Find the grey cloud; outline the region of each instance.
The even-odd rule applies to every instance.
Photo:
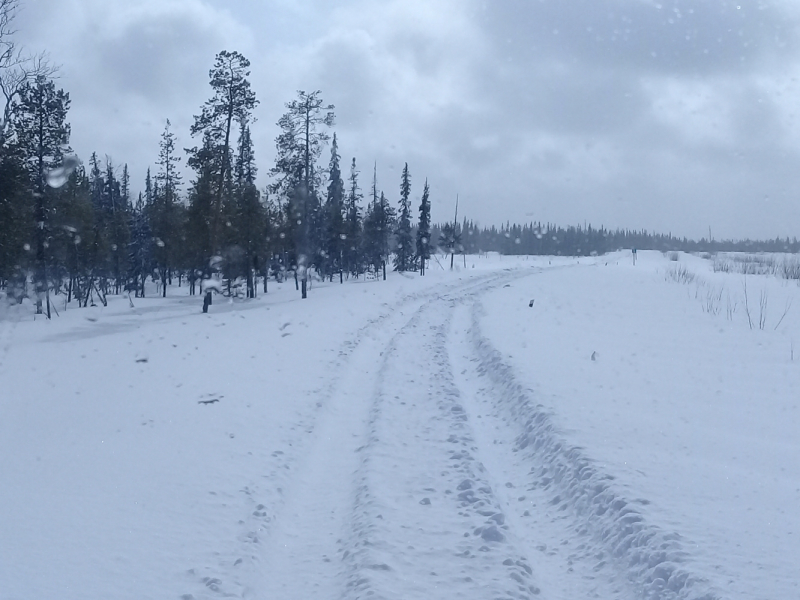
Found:
[[[172,104],[184,100],[194,92],[196,98],[202,98],[203,88],[207,86],[207,74],[215,53],[214,48],[222,48],[224,39],[180,14],[166,16],[157,23],[148,22],[144,19],[128,24],[119,36],[100,40],[93,51],[97,53],[97,67],[106,82],[119,94],[134,94],[142,96],[154,104]]]
[[[497,55],[526,60],[540,60],[546,57],[556,57],[564,62],[577,61],[590,68],[710,75],[722,71],[740,71],[757,68],[762,60],[798,51],[795,32],[798,22],[777,3],[753,2],[666,0],[657,3],[638,0],[572,0],[565,2],[554,0],[506,0],[498,3],[485,3],[482,20],[495,43]]]
[[[790,96],[800,88],[792,79],[800,76],[797,41],[798,11],[788,12],[789,3],[669,0],[609,0],[385,1],[232,3],[225,0],[143,0],[125,13],[116,13],[121,1],[32,2],[20,29],[31,29],[35,43],[52,49],[64,66],[63,86],[72,93],[73,144],[130,162],[136,186],[155,157],[164,117],[171,117],[182,146],[189,146],[188,125],[209,93],[207,76],[214,54],[223,48],[242,50],[253,63],[252,83],[261,101],[253,131],[263,185],[274,153],[275,123],[297,89],[321,89],[325,100],[335,104],[342,159],[357,157],[364,189],[369,186],[373,161],[378,163],[379,186],[396,200],[400,169],[407,160],[413,177],[413,195],[418,198],[425,176],[432,186],[435,219],[450,218],[456,193],[460,194],[464,214],[486,224],[531,218],[566,223],[591,222],[704,236],[709,224],[727,236],[791,235],[798,209],[790,191],[800,186],[798,133]],[[96,26],[112,19],[115,28]]]

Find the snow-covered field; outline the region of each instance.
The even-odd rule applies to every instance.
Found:
[[[712,261],[681,254],[675,262],[657,253],[641,253],[635,268],[625,252],[596,258],[467,257],[467,267],[451,272],[433,264],[428,276],[390,274],[389,280],[315,284],[304,302],[289,282],[252,301],[217,301],[204,316],[200,299],[174,287],[169,298],[113,299],[107,308],[69,309],[50,322],[7,310],[0,321],[0,599],[49,599],[412,598],[685,598],[780,599],[800,597],[800,304],[797,284],[766,275],[746,276],[749,321],[744,304],[744,275],[712,271]]]

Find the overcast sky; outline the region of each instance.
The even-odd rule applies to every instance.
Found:
[[[297,90],[321,90],[324,100],[336,105],[336,126],[343,163],[356,156],[364,189],[369,187],[373,161],[377,161],[379,186],[392,202],[398,199],[402,164],[408,161],[416,209],[425,177],[430,181],[435,221],[450,218],[458,192],[461,214],[487,225],[531,220],[647,229],[699,238],[711,231],[715,238],[800,236],[800,47],[800,1],[727,0],[316,0],[22,0],[18,40],[33,51],[47,50],[62,67],[59,85],[71,94],[72,147],[85,162],[92,151],[129,165],[135,190],[141,188],[147,165],[154,165],[165,120],[170,118],[181,148],[194,145],[188,127],[209,95],[208,72],[219,50],[237,50],[252,61],[252,86],[259,100],[253,131],[262,187],[274,157],[275,123]]]

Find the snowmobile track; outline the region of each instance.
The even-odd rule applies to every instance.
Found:
[[[261,542],[261,551],[253,557],[270,593],[282,597],[327,597],[318,586],[278,566],[288,562],[316,572],[315,581],[338,579],[340,562],[335,560],[336,548],[331,546],[343,534],[342,506],[352,506],[350,481],[356,468],[357,448],[363,440],[374,383],[380,375],[381,355],[385,355],[393,337],[409,323],[424,307],[440,303],[443,294],[461,295],[475,289],[487,289],[518,276],[518,272],[505,272],[452,283],[446,286],[406,296],[387,306],[378,317],[371,319],[348,340],[341,345],[334,363],[337,376],[318,392],[312,410],[299,418],[281,453],[275,455],[266,478],[271,485],[260,485],[262,492],[253,494],[254,513],[260,516],[255,520],[248,514],[241,539],[248,541],[256,534]],[[315,523],[309,532],[308,523]]]
[[[484,386],[483,391],[492,410],[503,423],[506,432],[514,432],[510,451],[517,456],[512,459],[529,467],[528,475],[522,483],[548,501],[549,505],[569,520],[570,527],[583,542],[580,547],[585,558],[594,557],[597,571],[610,566],[622,572],[634,589],[634,597],[652,600],[719,600],[724,597],[701,576],[693,572],[691,558],[679,533],[664,531],[648,523],[636,506],[614,489],[613,479],[592,462],[583,449],[570,444],[553,425],[551,415],[535,402],[532,392],[519,383],[514,371],[481,332],[482,305],[476,301],[472,307],[469,323],[469,341],[472,366]]]
[[[343,598],[428,598],[445,592],[448,597],[534,598],[540,593],[530,561],[518,550],[518,543],[487,480],[445,349],[445,341],[455,301],[446,299],[436,304],[423,306],[386,347],[370,413],[367,443],[358,449],[363,458],[356,476],[356,495],[352,517],[352,536],[342,545],[342,556],[349,568]]]

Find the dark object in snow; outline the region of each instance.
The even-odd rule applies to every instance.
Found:
[[[420,506],[421,505],[430,505],[431,503],[430,499],[426,497],[419,501]]]
[[[596,351],[593,351],[592,356],[591,354],[591,359],[592,361],[596,361],[597,357],[597,355]]]
[[[483,528],[480,534],[482,538],[486,541],[495,542],[501,542],[505,541],[505,536],[500,532],[496,526],[492,525],[487,527]]]
[[[208,312],[208,308],[212,303],[212,294],[211,290],[208,290],[205,295],[204,297],[203,308],[203,313],[207,313]]]
[[[511,284],[506,284],[502,287],[507,288],[511,287]]]
[[[136,363],[146,363],[148,362],[148,358],[138,358],[137,360],[136,358]]]
[[[219,399],[217,398],[212,398],[214,399],[204,400],[200,400],[199,399],[198,404],[204,404],[206,405],[214,403],[219,402]]]
[[[531,299],[529,303],[529,307],[533,307],[534,305],[535,300],[533,299]]]

